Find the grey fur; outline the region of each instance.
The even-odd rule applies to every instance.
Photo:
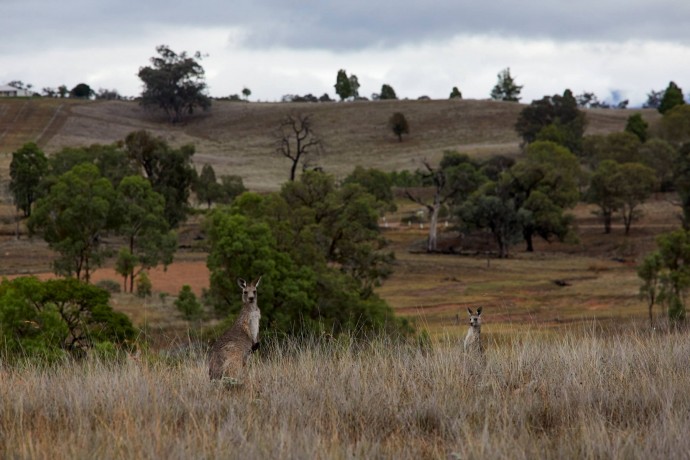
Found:
[[[252,351],[258,347],[258,338],[260,314],[257,297],[257,291],[261,278],[260,276],[255,282],[248,284],[243,278],[238,278],[238,284],[242,290],[242,296],[243,306],[232,327],[223,333],[214,344],[209,353],[209,376],[211,380],[219,380],[224,378],[239,379]]]

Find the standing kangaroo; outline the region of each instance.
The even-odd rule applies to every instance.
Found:
[[[468,307],[468,311],[470,319],[470,326],[465,337],[463,350],[481,354],[483,351],[481,340],[481,317],[482,307],[477,308],[476,314]]]
[[[211,348],[209,359],[209,376],[211,380],[221,379],[225,377],[238,380],[251,352],[258,348],[258,338],[260,315],[257,299],[257,291],[261,278],[260,276],[255,282],[248,284],[243,278],[238,278],[237,282],[242,291],[242,297],[243,305],[232,327],[220,336]]]

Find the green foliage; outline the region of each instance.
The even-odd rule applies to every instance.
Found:
[[[450,94],[449,99],[462,99],[462,94],[458,88],[457,86],[454,86]]]
[[[40,184],[48,170],[48,162],[47,158],[41,149],[35,143],[31,142],[24,145],[12,154],[12,160],[10,164],[10,181],[9,188],[14,200],[17,209],[22,210],[25,217],[30,217],[32,206],[41,194]]]
[[[620,184],[618,188],[621,200],[621,210],[623,217],[626,236],[629,233],[632,222],[639,217],[640,212],[638,210],[639,206],[643,203],[650,197],[657,186],[656,174],[654,170],[640,163],[626,163],[619,166],[617,179]]]
[[[423,184],[423,179],[421,175],[417,172],[411,172],[407,170],[403,170],[401,171],[393,171],[388,173],[390,180],[391,185],[395,187],[421,187]]]
[[[152,283],[146,271],[142,271],[137,278],[136,283],[136,295],[141,298],[151,297],[152,293]]]
[[[658,110],[660,113],[665,114],[670,110],[679,105],[684,105],[685,103],[684,97],[681,88],[672,81],[670,81],[668,86],[664,92],[663,96],[659,105]]]
[[[172,261],[177,245],[177,237],[174,231],[171,231],[168,223],[163,216],[164,212],[165,202],[162,196],[154,191],[150,183],[140,176],[130,176],[123,179],[117,189],[117,200],[114,206],[118,220],[117,233],[125,238],[127,253],[121,251],[117,264],[118,273],[130,279],[130,293],[133,289],[134,279],[141,270],[149,269],[161,264],[167,267]]]
[[[395,112],[389,119],[389,127],[398,138],[399,142],[403,141],[402,140],[402,134],[409,134],[409,125],[407,120],[403,113],[399,112]]]
[[[657,251],[649,255],[638,269],[638,275],[643,281],[640,292],[647,298],[651,316],[651,309],[654,303],[658,301],[667,307],[669,319],[676,325],[684,320],[686,316],[685,298],[690,285],[690,232],[682,229],[657,237]]]
[[[635,135],[643,143],[647,141],[648,137],[648,129],[649,125],[642,117],[641,113],[637,113],[629,116],[626,124],[625,131]]]
[[[559,143],[567,148],[572,152],[579,155],[582,149],[582,140],[586,125],[586,119],[584,113],[579,110],[576,99],[570,90],[565,90],[563,95],[545,96],[539,100],[535,100],[521,111],[516,124],[516,130],[526,144],[541,140],[548,140]]]
[[[391,86],[387,84],[383,84],[381,90],[379,97],[382,100],[397,100],[397,96],[395,91],[394,90]]]
[[[618,163],[623,163],[640,162],[640,156],[639,152],[642,144],[639,139],[635,134],[628,132],[615,132],[604,135],[595,135],[584,137],[582,157],[586,159],[589,165],[594,168],[601,162],[605,160],[612,160]]]
[[[237,197],[247,190],[243,183],[242,177],[237,175],[222,175],[220,178],[220,195],[218,199],[219,203],[229,204]]]
[[[498,74],[498,81],[491,92],[491,98],[495,100],[509,101],[518,102],[520,99],[519,95],[523,87],[522,85],[517,85],[510,72],[510,68],[506,68]]]
[[[650,196],[657,185],[656,175],[654,170],[640,163],[627,163],[621,164],[611,160],[603,160],[593,174],[586,197],[589,202],[596,204],[599,208],[599,212],[603,219],[605,233],[611,233],[611,219],[614,212],[621,211],[625,227],[626,234],[628,234],[633,221],[638,215],[638,207]]]
[[[190,144],[177,149],[170,148],[164,140],[155,137],[147,131],[138,131],[129,134],[124,141],[125,149],[129,158],[142,170],[156,192],[163,196],[165,201],[164,216],[171,228],[177,227],[186,217],[189,211],[189,197],[192,185],[196,180],[196,172],[191,161],[195,148]]]
[[[95,286],[105,290],[111,294],[116,293],[121,293],[121,286],[117,281],[109,279],[104,279],[95,283]]]
[[[346,71],[344,69],[340,69],[337,74],[335,86],[334,84],[336,95],[337,93],[341,100],[345,100],[353,96],[350,80],[347,75]]]
[[[498,247],[498,257],[503,258],[509,256],[509,247],[521,238],[519,219],[514,201],[499,183],[488,182],[458,208],[458,214],[467,228],[488,229],[494,237]]]
[[[219,199],[221,193],[220,186],[217,181],[215,171],[211,165],[205,164],[202,168],[201,172],[194,184],[193,189],[197,196],[197,199],[202,203],[206,203],[208,208],[210,209],[211,205]]]
[[[201,52],[197,52],[191,57],[185,52],[178,54],[173,51],[166,45],[160,45],[155,48],[159,56],[155,56],[150,59],[152,66],[140,67],[138,74],[144,85],[140,103],[147,108],[159,108],[163,110],[172,124],[182,121],[186,115],[192,115],[197,107],[207,111],[211,105],[211,99],[205,94],[207,88],[204,78],[204,70],[199,62],[202,58]]]
[[[392,180],[390,175],[374,168],[365,169],[361,166],[357,166],[350,175],[347,176],[342,184],[359,184],[370,194],[376,198],[381,204],[381,213],[386,212],[393,212],[397,209],[392,190]]]
[[[677,161],[674,172],[675,173],[674,182],[675,188],[679,196],[683,213],[682,221],[684,229],[690,229],[690,142],[682,145],[678,152]]]
[[[684,104],[678,105],[672,109],[666,112],[662,118],[660,130],[662,138],[678,146],[690,142],[690,105]]]
[[[86,99],[90,99],[95,96],[95,92],[91,88],[90,86],[84,83],[78,83],[70,92],[70,97],[73,98]]]
[[[679,153],[670,143],[659,138],[652,138],[641,145],[638,151],[641,163],[655,170],[660,191],[665,192],[672,190],[674,185],[674,176],[676,167],[679,163]]]
[[[62,356],[67,352],[74,355],[79,355],[95,344],[109,343],[117,347],[131,348],[135,335],[135,330],[126,315],[115,311],[108,305],[109,293],[101,288],[81,282],[72,278],[51,280],[42,282],[32,277],[22,277],[11,281],[3,280],[0,284],[0,335],[9,351],[53,359]]]
[[[189,321],[200,319],[203,313],[203,309],[201,304],[192,290],[190,286],[185,284],[180,290],[177,298],[174,303],[177,309],[182,313],[184,318]]]
[[[107,250],[101,246],[101,238],[104,233],[115,227],[113,211],[116,194],[110,182],[101,176],[96,166],[92,164],[80,164],[58,178],[46,196],[38,200],[34,211],[28,222],[28,227],[31,234],[41,234],[51,249],[57,252],[59,256],[52,262],[55,273],[70,276],[75,276],[79,279],[89,280],[92,268],[100,265],[107,254]]]
[[[262,275],[259,303],[262,313],[262,323],[276,333],[328,332],[336,334],[347,331],[359,334],[373,329],[386,328],[399,331],[400,323],[394,319],[391,309],[373,292],[373,287],[390,274],[391,254],[382,251],[385,244],[378,227],[377,200],[358,184],[352,183],[337,187],[332,177],[316,171],[308,171],[298,181],[286,183],[280,192],[262,196],[252,193],[246,193],[237,198],[230,208],[216,209],[210,213],[205,224],[211,248],[207,263],[211,272],[211,285],[208,296],[219,313],[239,311],[240,297],[235,281],[237,277],[254,278]]]

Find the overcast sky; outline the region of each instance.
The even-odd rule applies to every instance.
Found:
[[[82,82],[95,89],[115,89],[123,96],[136,96],[142,91],[137,69],[148,65],[157,45],[165,44],[178,53],[201,51],[210,96],[221,97],[240,93],[245,86],[251,90],[250,100],[276,101],[286,94],[336,95],[333,87],[339,68],[358,76],[361,95],[368,97],[390,83],[400,98],[447,98],[454,85],[469,99],[487,99],[500,71],[509,67],[517,83],[523,85],[522,103],[571,89],[574,93],[593,92],[602,100],[629,99],[631,105],[641,105],[651,90],[662,90],[673,80],[690,95],[690,0],[491,0],[396,0],[372,1],[196,0],[189,2],[157,0],[0,0],[0,85],[16,79],[32,85],[36,91],[65,84],[69,89]]]

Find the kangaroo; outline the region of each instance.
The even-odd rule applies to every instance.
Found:
[[[483,351],[481,340],[481,317],[482,307],[477,308],[476,314],[468,307],[468,311],[470,319],[470,326],[465,337],[464,344],[464,351],[470,351],[481,354]]]
[[[260,315],[257,298],[257,291],[261,278],[260,276],[255,282],[248,284],[243,278],[238,278],[237,282],[242,291],[243,306],[232,327],[220,336],[211,348],[209,358],[209,376],[211,380],[227,378],[238,380],[251,352],[256,350],[259,344],[258,339]]]

